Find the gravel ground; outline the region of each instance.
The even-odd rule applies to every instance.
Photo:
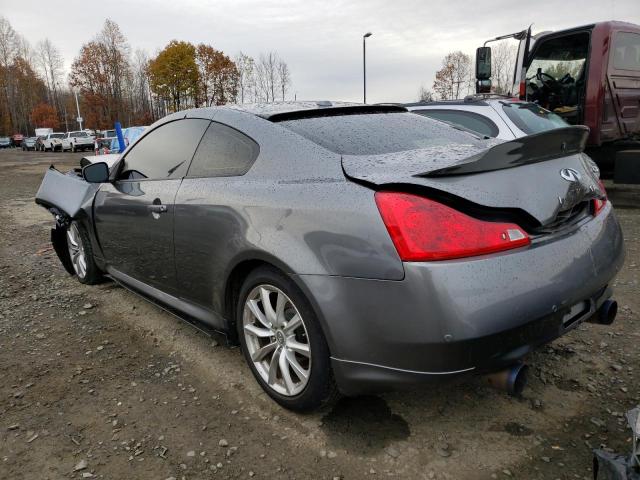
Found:
[[[611,327],[586,324],[528,358],[532,373],[530,385],[520,399],[486,388],[479,378],[463,383],[373,397],[343,399],[330,410],[301,416],[279,408],[262,393],[237,349],[225,346],[224,338],[209,337],[111,282],[92,287],[82,286],[64,272],[49,244],[50,215],[32,201],[46,167],[53,162],[62,169],[77,164],[80,154],[0,151],[0,330],[0,479],[104,478],[108,479],[293,478],[351,479],[391,477],[417,479],[591,479],[591,448],[601,446],[628,453],[631,438],[622,414],[640,402],[640,328],[638,282],[640,219],[640,188],[608,185],[608,190],[624,229],[628,259],[615,284],[621,314]]]

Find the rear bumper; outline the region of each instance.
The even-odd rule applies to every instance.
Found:
[[[563,237],[544,242],[534,242],[530,247],[506,253],[455,261],[404,264],[405,278],[400,281],[391,281],[309,275],[296,277],[318,313],[330,346],[335,376],[341,390],[348,394],[376,391],[466,374],[494,370],[519,359],[537,347],[559,337],[590,317],[612,293],[607,286],[622,266],[624,255],[622,233],[609,203],[600,214]],[[569,309],[580,302],[585,307],[571,318],[567,316]]]

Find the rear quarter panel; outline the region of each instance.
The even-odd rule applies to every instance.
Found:
[[[179,287],[193,296],[192,300],[222,313],[225,282],[233,268],[243,261],[257,259],[272,263],[288,273],[348,276],[370,278],[402,279],[403,267],[375,205],[373,190],[346,180],[341,168],[340,157],[277,125],[262,119],[233,111],[219,111],[213,119],[242,131],[260,144],[260,153],[252,168],[244,176],[208,178],[185,178],[176,198],[175,231],[175,247]]]

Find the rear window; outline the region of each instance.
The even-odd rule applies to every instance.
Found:
[[[400,113],[355,114],[349,115],[318,117],[278,122],[279,124],[299,134],[317,144],[336,153],[346,155],[374,155],[411,150],[455,143],[481,145],[481,140],[470,134],[456,129],[441,122],[406,112]]]
[[[502,108],[510,120],[521,130],[527,134],[533,134],[555,129],[560,128],[564,128],[570,126],[561,117],[533,103],[505,103]]]
[[[485,136],[493,137],[497,137],[499,132],[498,128],[492,120],[478,113],[459,110],[431,109],[424,109],[420,110],[414,110],[415,113],[449,123],[456,124]]]
[[[51,133],[50,138],[64,138],[66,134],[62,133],[57,133],[56,134],[52,134]]]
[[[625,32],[619,32],[616,37],[614,48],[614,68],[619,69],[640,71],[640,34]]]

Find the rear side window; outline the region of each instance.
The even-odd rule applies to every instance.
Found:
[[[210,122],[202,119],[181,119],[160,126],[136,143],[124,158],[124,164],[121,171],[120,179],[156,179],[179,178],[185,175],[191,159],[201,138]]]
[[[317,117],[278,122],[279,124],[297,133],[319,145],[338,154],[351,155],[375,155],[453,144],[482,145],[481,140],[471,134],[456,129],[446,124],[422,116],[406,112],[398,113],[353,114],[349,115]]]
[[[640,71],[640,34],[625,32],[619,32],[616,37],[614,48],[614,68],[619,69]]]
[[[259,153],[259,148],[257,143],[245,135],[234,129],[213,121],[208,128],[197,149],[188,172],[188,177],[211,177],[244,175],[252,166]]]
[[[533,134],[555,129],[568,127],[570,125],[556,114],[538,106],[532,103],[507,103],[503,105],[503,110],[511,121],[521,130],[527,134]]]
[[[427,117],[453,124],[458,125],[483,135],[491,137],[496,137],[499,131],[498,128],[492,120],[480,114],[473,112],[469,112],[458,110],[427,109],[417,110],[413,112]]]

